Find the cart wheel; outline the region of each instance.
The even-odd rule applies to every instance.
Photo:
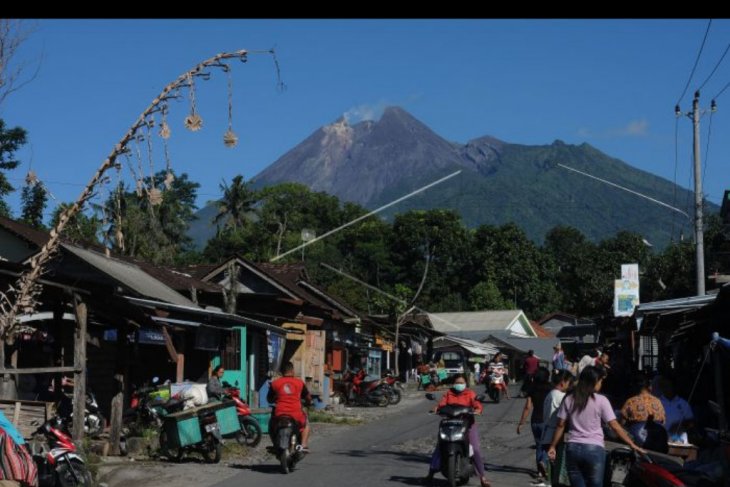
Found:
[[[172,461],[181,462],[183,455],[183,447],[178,447],[176,448],[171,446],[167,434],[164,430],[160,432],[159,440],[160,450],[160,454],[165,457]]]
[[[204,460],[208,463],[219,463],[221,459],[222,451],[222,446],[220,441],[216,437],[209,433],[206,438],[205,443],[203,446],[202,453]]]

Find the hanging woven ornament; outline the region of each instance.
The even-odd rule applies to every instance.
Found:
[[[159,131],[159,135],[162,139],[166,140],[170,138],[171,134],[171,130],[167,122],[167,118],[168,108],[167,104],[163,104],[161,112],[162,112],[162,118]]]
[[[165,186],[166,190],[170,190],[175,179],[174,175],[169,169],[168,171],[163,182],[164,186]]]
[[[236,146],[238,142],[238,138],[232,129],[232,79],[230,67],[226,66],[225,70],[227,74],[228,90],[228,129],[225,133],[223,137],[224,145],[227,147],[232,148]]]
[[[189,74],[188,76],[189,84],[189,94],[191,106],[191,113],[184,120],[184,124],[187,129],[191,131],[197,131],[201,129],[203,123],[202,119],[198,114],[196,109],[195,94],[195,88],[193,75]]]
[[[139,198],[142,198],[144,195],[144,181],[141,179],[137,179],[136,182],[136,193]]]
[[[158,188],[154,187],[148,191],[148,199],[151,205],[155,206],[159,206],[162,202],[163,198],[162,192]]]
[[[39,182],[38,178],[36,174],[33,170],[29,170],[25,178],[25,181],[26,185],[30,186],[34,186]]]

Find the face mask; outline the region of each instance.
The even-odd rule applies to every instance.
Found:
[[[456,383],[458,384],[454,384],[453,389],[458,392],[463,392],[466,388],[466,384],[460,383]]]

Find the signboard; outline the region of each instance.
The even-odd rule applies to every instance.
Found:
[[[640,303],[639,296],[639,273],[638,264],[623,264],[621,267],[621,279],[614,281],[614,316],[632,316],[635,308]]]

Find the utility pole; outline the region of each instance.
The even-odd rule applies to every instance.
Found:
[[[700,128],[699,124],[702,112],[699,106],[699,101],[700,93],[698,89],[694,95],[692,111],[686,114],[693,121],[693,152],[694,174],[695,208],[695,234],[696,256],[696,293],[699,297],[705,295],[705,271],[704,248],[703,217],[703,204],[702,181],[701,159],[700,144]],[[712,100],[710,111],[716,111],[716,105],[715,100]],[[677,116],[683,115],[678,105],[674,109]]]
[[[699,98],[700,94],[698,89],[695,93],[693,103],[692,118],[693,122],[694,166],[695,209],[695,229],[696,251],[696,281],[697,295],[701,296],[705,295],[704,245],[703,226],[703,204],[700,144],[700,132],[699,123],[700,119]]]

